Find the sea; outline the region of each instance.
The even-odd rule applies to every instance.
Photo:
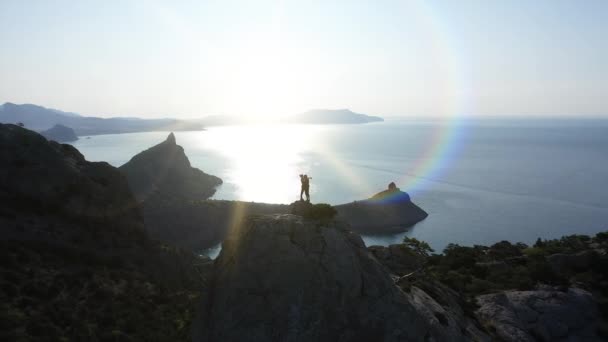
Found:
[[[366,245],[387,245],[401,242],[407,235],[427,242],[439,253],[450,243],[465,245],[489,245],[502,240],[532,244],[537,238],[550,239],[572,234],[592,234],[608,230],[608,120],[596,119],[477,119],[429,120],[395,119],[377,123],[354,125],[258,125],[210,127],[203,131],[175,132],[177,143],[183,147],[192,165],[206,172],[221,177],[224,182],[212,198],[219,199],[274,203],[290,203],[300,198],[299,174],[311,176],[311,202],[338,204],[364,199],[386,188],[390,182],[395,182],[400,189],[409,193],[413,202],[429,213],[428,218],[400,234],[363,236]],[[89,161],[104,161],[119,167],[136,154],[166,139],[168,132],[136,133],[82,137],[73,144]],[[214,257],[219,250],[219,246],[206,252]]]

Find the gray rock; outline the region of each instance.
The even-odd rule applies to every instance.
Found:
[[[426,262],[424,257],[413,252],[403,245],[395,244],[387,247],[381,246],[372,246],[368,247],[369,250],[375,258],[388,268],[393,273],[400,276],[404,275],[419,269]]]
[[[204,290],[199,317],[193,327],[194,341],[440,341],[446,338],[455,341],[472,340],[459,327],[456,316],[451,314],[420,288],[409,294],[405,293],[396,285],[384,267],[370,255],[360,237],[337,224],[324,225],[292,215],[251,216],[224,241],[222,252],[215,262],[211,285]]]
[[[573,254],[565,254],[559,253],[548,256],[547,260],[554,272],[560,274],[564,274],[573,272],[581,270],[588,270],[593,262],[597,258],[598,254],[592,250],[586,250],[581,252]]]
[[[490,341],[490,337],[478,328],[474,320],[466,316],[460,304],[458,295],[452,290],[437,282],[418,282],[416,286],[412,286],[408,294],[419,315],[423,316],[431,325],[430,330],[434,341]]]
[[[595,303],[590,293],[584,290],[576,288],[571,288],[566,292],[549,289],[530,291],[510,291],[502,293],[478,296],[477,301],[480,307],[476,312],[479,321],[494,330],[497,337],[505,341],[541,341],[572,340],[597,341],[601,340],[595,331],[599,320],[599,314]]]

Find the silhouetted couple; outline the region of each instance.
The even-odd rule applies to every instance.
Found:
[[[307,202],[310,202],[310,197],[309,190],[310,182],[309,182],[312,178],[305,174],[300,174],[301,186],[300,200],[303,201],[302,195],[305,194],[307,199],[306,198]]]

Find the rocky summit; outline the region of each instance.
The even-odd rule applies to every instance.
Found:
[[[221,184],[222,180],[215,176],[209,175],[198,169],[192,167],[182,147],[176,144],[175,135],[171,132],[165,141],[142,152],[133,157],[130,161],[120,167],[121,171],[126,175],[130,186],[137,199],[141,202],[153,199],[174,200],[196,200],[210,198],[215,192],[215,187]]]
[[[348,230],[346,225],[335,222],[326,224],[316,220],[306,220],[299,216],[285,214],[276,215],[252,216],[233,232],[224,243],[220,256],[216,259],[209,287],[205,289],[198,319],[193,326],[194,341],[396,341],[469,340],[471,335],[430,296],[420,289],[410,293],[404,292],[397,286],[387,270],[367,250],[360,236]]]

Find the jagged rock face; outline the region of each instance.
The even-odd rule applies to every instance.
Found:
[[[502,293],[478,296],[477,301],[480,306],[476,313],[480,321],[489,327],[501,340],[506,341],[597,341],[601,340],[596,331],[599,319],[597,307],[590,293],[581,289],[571,288],[566,292],[550,289],[542,289],[535,291],[509,291]]]
[[[405,293],[396,285],[386,269],[369,254],[359,236],[347,230],[347,226],[336,223],[322,225],[316,221],[308,221],[293,215],[252,216],[225,240],[221,254],[216,260],[210,287],[204,291],[199,318],[194,326],[194,341],[429,341],[448,336],[455,341],[467,340],[457,325],[442,325],[431,309],[426,309],[433,300],[426,296]]]
[[[145,201],[153,198],[189,200],[205,199],[215,194],[215,187],[223,182],[220,178],[207,174],[196,168],[192,167],[181,146],[176,144],[175,136],[172,132],[165,141],[151,148],[136,155],[128,162],[119,168],[126,175],[132,190],[139,201]]]
[[[400,276],[413,272],[421,268],[424,264],[425,258],[418,254],[414,253],[409,249],[400,244],[394,244],[386,247],[382,246],[370,246],[368,249],[378,261],[387,267],[393,273]]]
[[[70,142],[78,140],[78,138],[75,133],[74,130],[69,127],[62,125],[58,124],[47,130],[40,132],[45,138],[59,142]]]
[[[463,302],[455,292],[439,282],[433,281],[419,281],[416,285],[409,287],[408,296],[416,308],[419,315],[421,316],[430,324],[429,333],[427,333],[425,341],[465,341],[488,342],[492,339],[478,327],[474,318],[467,316],[463,308]]]
[[[387,247],[379,246],[371,246],[367,248],[375,258],[388,269],[394,278],[398,279],[397,283],[404,291],[415,307],[419,315],[423,317],[430,325],[428,336],[432,336],[434,341],[490,341],[490,337],[481,330],[473,317],[467,315],[464,308],[466,304],[460,296],[453,290],[433,279],[424,276],[423,267],[425,261],[423,257],[402,245],[391,245]]]
[[[0,170],[0,199],[15,209],[22,207],[28,210],[35,208],[40,211],[48,211],[86,219],[112,220],[133,227],[141,226],[141,216],[136,207],[136,203],[128,187],[125,177],[115,168],[104,162],[88,162],[74,147],[47,141],[43,136],[15,125],[0,125],[0,158],[3,164]]]

